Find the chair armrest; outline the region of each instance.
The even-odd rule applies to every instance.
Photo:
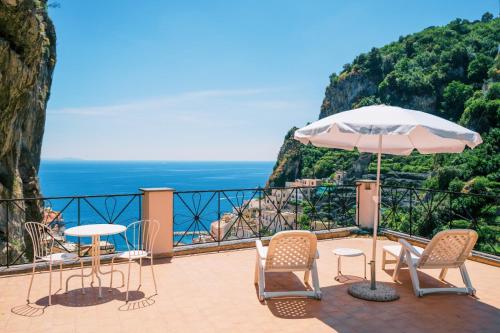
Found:
[[[418,257],[421,257],[421,255],[410,243],[403,239],[399,239],[399,242],[402,246],[404,248],[411,252],[414,255]]]
[[[258,254],[261,259],[266,259],[267,255],[267,251],[266,251],[264,246],[263,245],[261,240],[256,240],[256,246],[257,252]]]

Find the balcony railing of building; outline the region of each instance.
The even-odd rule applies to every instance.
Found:
[[[436,233],[442,230],[457,228],[475,230],[479,236],[475,250],[498,256],[500,255],[500,196],[496,194],[483,194],[456,192],[416,188],[383,186],[381,200],[381,228],[406,234],[412,237],[432,238]]]
[[[42,222],[51,228],[55,237],[55,252],[70,252],[77,253],[82,256],[86,255],[90,248],[90,239],[83,240],[77,237],[64,237],[64,230],[71,227],[88,224],[105,223],[127,225],[134,221],[140,220],[142,216],[142,192],[132,194],[118,194],[75,196],[54,197],[19,199],[0,199],[0,266],[10,266],[26,263],[32,260],[30,240],[24,230],[23,223],[29,221]],[[101,253],[111,253],[118,251],[126,250],[127,246],[124,235],[116,235],[103,238],[101,242]]]
[[[183,191],[174,193],[174,246],[178,247],[188,245],[204,243],[216,243],[269,236],[283,230],[302,230],[321,231],[356,225],[356,186],[327,185],[314,187],[310,186],[285,188],[267,188],[200,191]]]
[[[23,222],[28,221],[42,221],[51,227],[56,235],[57,250],[77,253],[86,257],[90,240],[64,236],[64,230],[73,226],[96,223],[115,223],[125,225],[143,218],[154,218],[160,220],[160,254],[168,254],[176,248],[180,250],[206,244],[217,245],[244,240],[267,237],[283,230],[306,230],[327,234],[341,228],[354,227],[369,229],[373,222],[375,205],[372,200],[375,184],[359,183],[355,185],[337,185],[329,184],[318,186],[190,191],[176,191],[169,189],[145,189],[143,193],[0,200],[0,266],[11,266],[29,262],[31,258],[29,241],[23,231]],[[421,237],[429,239],[438,231],[448,228],[468,228],[477,230],[479,237],[475,250],[496,256],[500,256],[500,197],[495,194],[460,193],[425,189],[382,186],[380,234],[391,232],[404,234],[408,237]],[[105,254],[125,250],[127,246],[123,235],[114,235],[102,240],[101,253]],[[156,197],[159,190],[167,194]]]

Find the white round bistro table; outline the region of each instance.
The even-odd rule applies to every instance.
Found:
[[[359,250],[360,249],[346,248],[337,248],[333,250],[333,252],[337,257],[338,255],[337,275],[334,279],[338,281],[341,275],[342,276],[343,275],[341,271],[341,258],[344,257],[352,257],[363,256],[364,258],[364,277],[366,280],[366,256],[363,251]]]
[[[90,274],[83,276],[87,277],[91,276],[92,280],[91,285],[93,285],[94,277],[96,278],[99,284],[99,297],[102,297],[100,275],[107,274],[111,274],[114,272],[120,272],[123,278],[123,272],[116,270],[106,272],[102,272],[100,268],[100,237],[103,236],[118,234],[126,231],[126,227],[122,225],[111,224],[105,223],[107,224],[92,224],[73,227],[65,230],[65,235],[79,237],[92,237],[91,258],[92,256],[92,268]],[[81,277],[81,275],[71,275],[66,281],[66,293],[68,290],[68,283],[71,278],[76,277]]]

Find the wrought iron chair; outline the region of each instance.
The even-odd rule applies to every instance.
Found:
[[[55,238],[50,228],[44,224],[36,222],[26,222],[24,226],[32,241],[33,247],[33,267],[27,297],[27,303],[30,304],[30,295],[36,268],[36,264],[40,262],[49,262],[49,305],[52,305],[52,297],[51,293],[52,283],[52,266],[59,264],[60,280],[60,291],[62,288],[62,265],[63,263],[80,261],[80,265],[82,272],[82,293],[84,293],[83,276],[83,261],[79,258],[77,254],[71,253],[53,253]]]
[[[154,220],[141,220],[129,224],[125,233],[125,239],[128,247],[128,251],[123,252],[112,258],[111,265],[111,271],[113,272],[114,263],[115,259],[124,259],[128,260],[128,267],[126,299],[128,303],[129,297],[129,289],[130,281],[131,263],[138,260],[139,266],[139,289],[142,284],[142,258],[149,259],[155,290],[155,294],[157,294],[157,287],[153,265],[153,252],[154,245],[160,226],[158,221]],[[113,280],[113,273],[111,276],[110,289],[112,288]]]
[[[317,268],[316,261],[319,257],[317,250],[317,238],[315,234],[309,231],[282,231],[273,236],[270,241],[268,247],[263,247],[261,240],[256,240],[257,255],[255,269],[255,278],[254,282],[258,287],[259,300],[263,301],[268,298],[287,296],[300,296],[313,297],[317,299],[321,299],[321,293]],[[313,290],[301,291],[291,291],[265,292],[265,272],[291,272],[295,271],[304,271],[304,282],[308,283],[310,273],[312,273]]]

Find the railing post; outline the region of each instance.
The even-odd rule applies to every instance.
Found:
[[[294,189],[293,187],[293,191],[295,191],[295,230],[299,230],[298,221],[298,202],[299,188],[295,187]]]
[[[357,223],[360,228],[373,229],[375,212],[378,207],[378,203],[374,201],[374,196],[375,198],[377,192],[376,187],[376,181],[372,180],[357,180],[356,183],[356,206],[358,211],[357,214],[358,219]]]
[[[142,215],[144,220],[158,220],[160,227],[157,238],[154,245],[153,252],[156,257],[169,257],[173,256],[173,240],[174,236],[173,223],[173,201],[174,189],[168,188],[140,188],[144,196],[142,202]]]
[[[80,226],[81,224],[81,199],[79,196],[77,199],[77,226]],[[77,240],[78,252],[78,256],[82,256],[81,249],[81,239],[79,236]]]
[[[409,228],[410,228],[409,232],[410,238],[412,235],[412,218],[413,202],[412,197],[413,199],[413,190],[411,190],[409,191],[410,195],[409,206],[410,204],[409,211]]]
[[[220,224],[221,216],[221,212],[220,201],[221,203],[220,191],[218,191],[217,194],[217,241],[219,246],[221,241],[221,228]],[[225,236],[223,235],[222,235],[223,238]]]
[[[262,208],[261,204],[263,193],[263,192],[259,185],[259,190],[258,188],[259,193],[259,197],[258,214],[259,214],[258,219],[259,226],[258,230],[259,236],[259,240],[262,236]]]
[[[5,200],[7,208],[6,211],[6,236],[7,240],[6,247],[6,265],[8,269],[10,266],[10,234],[9,225],[10,221],[9,210],[10,202]]]

